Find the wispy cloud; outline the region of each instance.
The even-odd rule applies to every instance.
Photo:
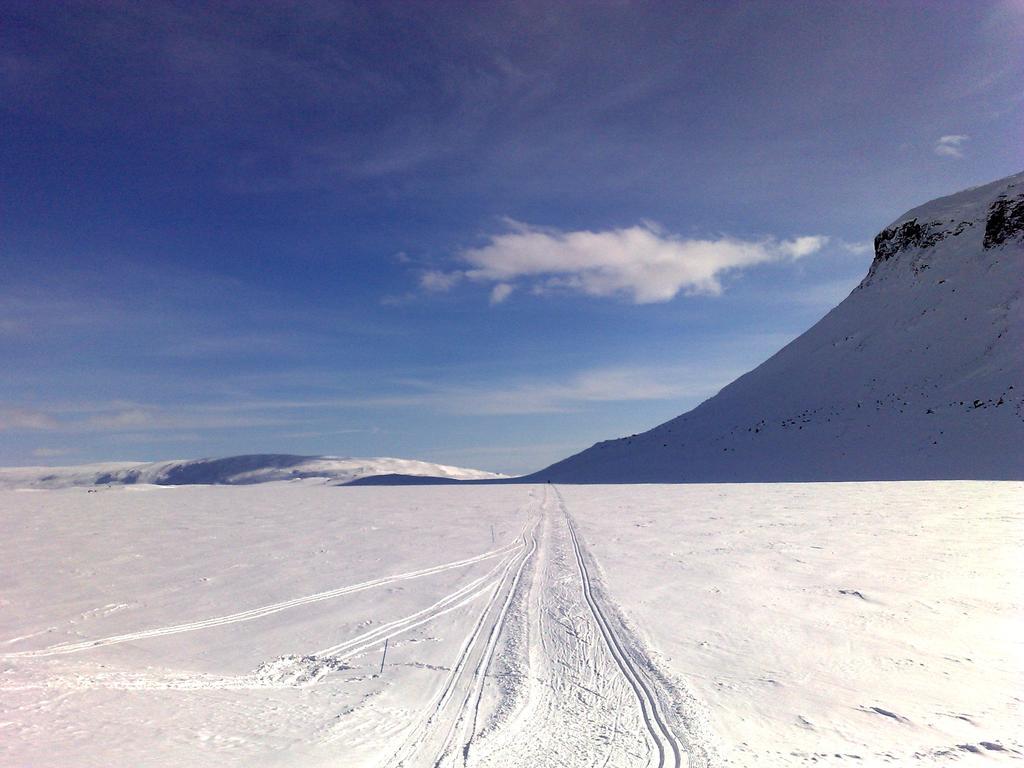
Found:
[[[151,403],[135,403],[123,401],[110,401],[97,403],[65,404],[60,403],[45,405],[34,408],[12,408],[0,409],[0,432],[46,431],[52,433],[78,434],[131,432],[141,430],[174,431],[189,429],[202,431],[288,425],[294,425],[296,420],[258,414],[254,415],[244,414],[244,407],[221,410],[202,405],[165,406]]]
[[[295,354],[301,350],[301,345],[324,341],[322,336],[319,340],[314,334],[307,332],[301,335],[277,332],[254,333],[240,332],[233,334],[220,333],[203,335],[195,334],[182,340],[163,344],[158,349],[159,354],[169,357],[180,358],[222,358],[226,356],[279,355]]]
[[[964,156],[963,149],[963,145],[969,140],[969,136],[965,134],[942,135],[936,142],[933,149],[935,153],[940,156],[955,158],[961,158]]]
[[[537,227],[507,219],[508,231],[491,237],[486,245],[461,251],[459,258],[467,268],[445,272],[431,272],[421,277],[421,286],[429,290],[448,290],[461,280],[492,284],[491,304],[501,303],[521,284],[534,294],[569,292],[596,297],[624,297],[638,305],[669,301],[680,293],[717,295],[722,292],[722,275],[763,263],[797,260],[819,251],[829,239],[821,235],[803,236],[787,240],[772,238],[745,240],[737,238],[697,239],[679,237],[648,221],[633,227],[596,231],[563,231]]]
[[[465,413],[485,415],[499,415],[549,413],[572,411],[592,403],[665,400],[708,395],[728,379],[728,374],[719,377],[715,372],[680,366],[671,366],[660,368],[608,368],[583,371],[563,381],[526,381],[510,387],[442,390],[431,395],[438,407]]]
[[[8,409],[0,409],[0,431],[35,431],[55,429],[58,425],[57,420],[50,414],[40,410],[10,408]]]
[[[873,243],[870,241],[849,241],[841,240],[837,242],[841,248],[854,255],[860,256],[869,254],[873,252]]]
[[[268,413],[285,410],[380,409],[410,408],[425,409],[433,412],[463,415],[516,415],[570,412],[594,403],[669,400],[707,396],[742,371],[734,367],[701,366],[626,367],[600,368],[581,371],[555,380],[534,378],[497,386],[486,383],[459,385],[440,385],[427,381],[406,381],[401,384],[400,391],[382,395],[284,400],[264,400],[212,406],[211,412],[259,410]]]
[[[377,427],[369,428],[358,428],[327,430],[309,430],[303,431],[282,433],[280,437],[292,439],[300,439],[330,437],[341,435],[366,434],[371,434],[375,435],[379,434],[383,431]]]
[[[510,296],[514,289],[514,286],[508,283],[497,283],[492,289],[490,297],[491,304],[499,304],[505,301]]]
[[[227,402],[209,402],[175,406],[153,403],[117,401],[75,404],[53,404],[35,409],[11,409],[0,411],[0,431],[46,431],[51,434],[79,434],[180,433],[187,430],[202,434],[213,430],[270,428],[284,437],[302,437],[379,432],[378,428],[323,427],[325,417],[348,411],[415,409],[440,414],[488,416],[563,413],[581,410],[596,403],[693,399],[710,395],[742,370],[735,367],[708,365],[654,367],[618,367],[589,369],[556,378],[529,378],[507,383],[440,384],[436,382],[408,380],[394,383],[390,392],[366,395],[352,394],[335,397],[281,398],[240,398]],[[331,416],[327,424],[338,422]]]
[[[60,428],[78,432],[115,432],[145,430],[199,430],[242,429],[293,424],[292,420],[258,416],[237,416],[227,415],[213,416],[201,407],[163,407],[155,405],[139,405],[139,406],[103,414],[92,415],[84,419],[77,419],[62,423]]]
[[[54,448],[44,448],[36,448],[31,452],[32,456],[40,458],[51,458],[66,455],[70,452],[66,449]]]
[[[107,303],[97,306],[96,302],[83,301],[75,297],[63,296],[47,282],[47,277],[32,275],[33,285],[17,289],[6,286],[0,296],[0,338],[7,337],[15,341],[27,339],[38,340],[42,337],[61,336],[68,333],[109,328],[124,317],[121,311]],[[24,278],[24,275],[5,275],[8,279]]]
[[[420,286],[425,290],[432,292],[439,292],[446,291],[453,287],[460,279],[461,275],[458,273],[445,272],[436,270],[430,270],[421,274],[420,279]]]
[[[790,305],[799,305],[809,307],[824,312],[833,308],[847,297],[860,281],[861,277],[859,275],[839,278],[805,286],[781,296],[780,299]]]

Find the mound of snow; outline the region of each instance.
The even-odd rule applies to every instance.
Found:
[[[313,655],[287,655],[259,665],[253,674],[254,680],[261,684],[269,686],[283,686],[303,687],[313,685],[330,673],[351,669],[351,667],[332,657],[320,657]]]
[[[34,467],[0,468],[0,488],[59,488],[77,486],[150,484],[157,485],[227,484],[237,485],[289,480],[319,479],[331,484],[343,484],[362,477],[384,474],[400,474],[455,479],[480,480],[504,478],[495,473],[412,460],[383,457],[373,458],[349,458],[325,456],[302,456],[278,454],[253,454],[214,459],[183,460],[145,463],[125,462],[95,464],[67,467]]]
[[[525,479],[565,482],[687,482],[939,479],[1024,479],[1024,177],[1023,173],[928,203],[903,215],[875,237],[875,258],[865,279],[840,305],[777,354],[693,410],[644,433],[601,443]]]

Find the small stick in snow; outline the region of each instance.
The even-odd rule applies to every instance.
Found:
[[[385,638],[385,642],[382,657],[379,674],[382,675],[385,663],[386,656],[388,648],[389,638]]]

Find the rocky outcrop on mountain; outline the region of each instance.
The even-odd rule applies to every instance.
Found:
[[[1024,479],[1024,173],[930,202],[905,214],[881,231],[875,239],[875,257],[866,276],[849,297],[800,337],[694,410],[642,434],[604,442],[526,478],[562,482],[694,482],[913,479]]]
[[[872,266],[880,262],[886,261],[899,253],[912,248],[930,248],[947,237],[959,235],[965,227],[971,226],[974,222],[960,222],[955,229],[943,229],[943,222],[931,222],[921,225],[916,218],[898,225],[887,228],[878,234],[874,240],[875,261]]]
[[[1024,237],[1024,192],[1013,198],[1000,197],[991,205],[986,223],[983,247],[989,248],[1004,244],[1009,239]]]

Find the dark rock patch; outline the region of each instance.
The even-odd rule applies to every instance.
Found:
[[[987,249],[1004,243],[1008,240],[1024,235],[1024,195],[1020,195],[1015,199],[1000,198],[991,204],[986,224],[983,247]]]

